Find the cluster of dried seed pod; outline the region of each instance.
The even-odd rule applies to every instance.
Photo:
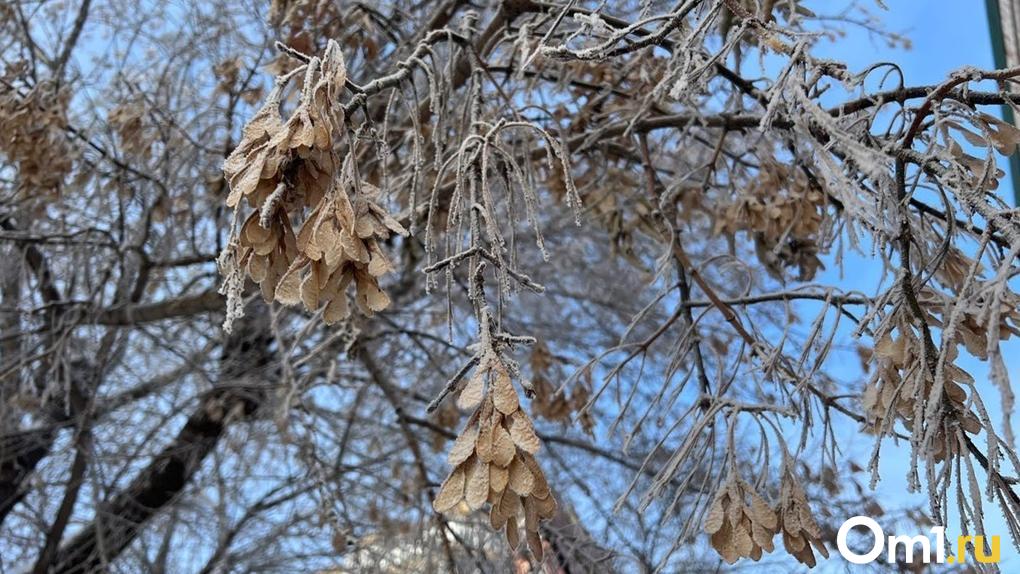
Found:
[[[911,350],[912,345],[917,343],[917,338],[908,332],[897,339],[888,334],[878,340],[874,349],[873,355],[876,360],[877,378],[865,389],[862,400],[865,411],[869,413],[869,420],[878,425],[890,415],[894,416],[898,414],[909,417],[913,417],[913,400],[909,393],[900,392],[899,388],[902,381],[900,371],[907,366],[907,361],[912,359],[914,354]]]
[[[985,157],[977,157],[968,153],[955,136],[962,136],[969,148],[984,149],[994,148],[1000,153],[1007,157],[1013,154],[1020,142],[1020,131],[1014,126],[989,114],[979,112],[968,116],[970,127],[956,121],[950,121],[940,127],[941,142],[933,146],[938,152],[952,156],[961,167],[954,168],[962,180],[973,187],[981,189],[997,189],[999,181],[1005,174],[1002,169],[997,168],[994,154],[989,154]],[[977,132],[970,130],[975,127]]]
[[[760,560],[764,552],[772,552],[774,548],[773,539],[778,530],[779,521],[776,514],[748,483],[738,478],[732,477],[719,488],[706,516],[704,530],[711,535],[710,541],[713,547],[730,565],[744,556],[756,561]]]
[[[799,171],[788,166],[772,163],[764,163],[753,186],[747,193],[739,195],[734,202],[719,202],[720,207],[714,207],[715,232],[730,235],[743,231],[753,234],[757,256],[768,272],[777,279],[782,279],[784,268],[799,268],[799,280],[811,280],[819,268],[825,268],[818,256],[819,244],[826,233],[827,197]]]
[[[779,530],[782,532],[784,548],[800,562],[810,567],[815,567],[816,561],[812,547],[826,559],[830,555],[822,540],[822,532],[812,513],[803,488],[788,468],[783,477],[780,490],[780,502],[777,510]]]
[[[953,340],[962,343],[969,353],[982,360],[989,359],[989,339],[1004,341],[1013,336],[1020,336],[1020,297],[1006,290],[996,299],[981,299],[958,311],[962,316],[957,322],[953,335]],[[926,320],[929,325],[939,328],[944,328],[943,322],[937,316],[948,317],[959,299],[955,296],[926,287],[918,291],[918,302],[927,315]],[[973,261],[950,249],[936,273],[947,284],[961,287]],[[975,281],[976,292],[986,291],[984,282]],[[989,337],[989,330],[994,325],[997,329],[997,336]],[[994,317],[998,321],[990,321]]]
[[[877,361],[877,377],[864,391],[862,402],[872,424],[872,429],[882,427],[890,417],[898,417],[908,429],[914,430],[918,400],[924,400],[931,395],[933,383],[927,368],[917,368],[923,364],[919,348],[922,341],[906,326],[897,339],[887,332],[877,340],[874,351]],[[957,353],[955,346],[949,346],[945,368],[945,378],[942,391],[943,402],[955,413],[961,427],[968,433],[975,434],[981,431],[982,423],[966,406],[967,394],[963,384],[974,384],[971,375],[953,363]],[[945,428],[940,424],[933,439],[931,455],[935,461],[942,461],[958,451],[958,441],[946,437]]]
[[[325,305],[323,317],[328,325],[346,317],[348,312],[345,294],[346,287],[353,282],[356,287],[356,301],[360,309],[367,314],[385,309],[390,302],[388,295],[379,287],[378,278],[394,269],[380,245],[391,233],[406,234],[402,226],[383,209],[370,199],[379,193],[369,183],[362,183],[362,191],[352,203],[347,195],[342,193],[331,194],[309,215],[296,238],[299,255],[280,279],[276,292],[276,299],[282,303],[291,305],[301,301],[308,310],[315,310],[321,304]]]
[[[151,141],[147,135],[144,122],[146,111],[144,104],[137,102],[132,102],[119,105],[110,110],[107,117],[110,126],[114,128],[120,139],[121,148],[129,154],[139,154],[143,155],[148,153]]]
[[[448,461],[454,468],[444,482],[433,503],[435,510],[444,513],[459,509],[478,510],[488,501],[490,523],[495,530],[505,529],[507,541],[514,550],[520,545],[520,528],[523,524],[527,542],[536,559],[542,561],[543,547],[539,529],[539,521],[553,517],[557,506],[545,477],[534,456],[540,448],[540,441],[527,414],[522,410],[507,367],[494,353],[487,353],[480,361],[473,374],[459,394],[457,404],[463,409],[475,409],[465,427],[456,440],[448,456]]]
[[[27,72],[27,63],[13,63],[5,68],[0,85],[0,153],[5,159],[5,163],[16,167],[15,173],[20,191],[27,194],[54,193],[58,190],[66,175],[72,171],[77,152],[67,136],[67,122],[66,113],[71,95],[69,91],[56,89],[49,82],[41,82],[25,93],[21,93],[12,85]]]
[[[757,562],[765,552],[772,553],[775,549],[773,540],[776,534],[781,532],[785,549],[800,562],[812,568],[816,563],[812,547],[827,559],[829,553],[822,540],[822,532],[812,514],[803,489],[789,470],[785,469],[780,491],[780,502],[774,510],[749,484],[733,474],[719,487],[706,515],[704,529],[710,536],[711,546],[731,565],[741,558],[749,558]]]
[[[367,314],[387,308],[390,299],[379,287],[378,278],[393,269],[380,244],[393,233],[407,234],[403,227],[376,203],[379,193],[374,186],[358,180],[350,156],[342,160],[335,149],[343,136],[344,114],[338,99],[347,81],[344,61],[338,45],[330,41],[321,60],[314,56],[294,71],[278,79],[265,104],[244,128],[243,139],[224,164],[224,174],[230,190],[226,205],[238,209],[243,199],[254,209],[241,226],[231,245],[224,274],[245,274],[259,284],[264,298],[291,305],[301,302],[310,311],[324,306],[324,319],[329,325],[349,315],[345,289],[352,283],[356,286],[358,306]],[[304,73],[299,103],[286,121],[281,116],[281,98],[290,79]],[[294,224],[297,219],[304,219],[298,230]],[[233,278],[235,289],[240,280]]]
[[[594,421],[590,412],[584,411],[583,407],[589,402],[591,394],[591,369],[584,369],[569,390],[560,390],[551,380],[553,358],[547,346],[539,340],[534,346],[530,357],[531,371],[531,396],[530,411],[537,418],[564,423],[577,422],[583,430],[590,433],[594,425]]]

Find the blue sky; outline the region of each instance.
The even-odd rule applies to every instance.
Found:
[[[968,65],[993,68],[993,59],[986,18],[984,2],[980,0],[888,0],[889,10],[884,12],[876,8],[872,12],[881,15],[887,30],[904,33],[914,45],[910,51],[892,49],[880,41],[872,42],[859,30],[850,30],[847,39],[821,47],[823,52],[849,63],[851,67],[862,68],[878,60],[886,59],[899,63],[908,75],[908,84],[934,83],[944,79],[950,71]],[[826,4],[823,0],[812,3],[816,7]]]

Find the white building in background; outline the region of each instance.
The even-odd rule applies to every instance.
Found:
[[[991,29],[993,47],[996,51],[995,60],[997,67],[1011,67],[1020,65],[1020,5],[1014,0],[986,0],[989,22]]]
[[[1020,0],[985,0],[994,57],[994,62],[997,68],[1004,68],[1020,66]],[[1010,158],[1010,170],[1012,178],[1013,197],[1014,205],[1020,206],[1020,155],[1014,153]],[[1003,106],[1003,118],[1017,126],[1015,114],[1009,106]],[[1020,92],[1020,87],[1013,86],[1011,90]]]

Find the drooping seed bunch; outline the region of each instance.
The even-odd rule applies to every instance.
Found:
[[[489,518],[493,529],[504,529],[508,543],[515,550],[520,543],[520,528],[523,524],[527,542],[536,559],[542,561],[543,549],[538,522],[554,516],[557,506],[543,472],[534,457],[541,445],[529,417],[520,407],[519,398],[511,379],[510,370],[496,353],[486,353],[459,394],[457,404],[460,408],[474,411],[449,453],[448,460],[454,468],[444,482],[433,503],[436,512],[448,513],[464,505],[471,510],[480,509],[487,501],[490,505]]]
[[[954,342],[962,343],[969,353],[982,360],[989,360],[989,338],[994,342],[1007,340],[1013,336],[1020,336],[1020,298],[1008,291],[1004,291],[996,297],[984,297],[960,310],[961,317],[956,324],[953,336]],[[948,317],[959,298],[927,287],[918,291],[918,303],[927,313],[929,326],[943,328],[943,323],[937,316]],[[945,258],[945,263],[935,272],[943,282],[950,285],[962,285],[973,260],[951,250]],[[975,292],[989,291],[986,282],[975,281]],[[990,336],[989,330],[993,328],[998,331]]]
[[[236,210],[244,200],[253,210],[232,237],[232,242],[220,260],[227,278],[223,288],[229,297],[239,297],[245,274],[258,284],[266,301],[276,300],[289,306],[301,302],[310,312],[324,305],[324,319],[329,325],[349,315],[345,289],[353,282],[357,291],[356,303],[367,314],[387,308],[390,298],[379,288],[378,279],[393,269],[380,244],[393,233],[407,234],[403,227],[376,203],[378,191],[373,185],[358,180],[351,154],[342,159],[337,150],[345,133],[344,114],[339,99],[346,83],[346,69],[339,46],[330,40],[321,60],[315,56],[293,71],[278,78],[264,105],[244,128],[242,141],[224,163],[224,175],[231,191],[225,203]],[[290,80],[304,73],[299,104],[285,121],[281,115],[282,96]]]
[[[816,561],[812,547],[826,558],[830,555],[822,540],[822,532],[812,512],[803,489],[788,466],[781,481],[780,500],[776,513],[778,517],[778,526],[782,533],[784,548],[800,562],[810,567],[815,567]]]
[[[757,256],[768,272],[778,280],[784,276],[783,269],[796,267],[799,271],[799,280],[811,281],[818,269],[825,267],[818,256],[820,245],[827,234],[827,197],[810,183],[800,171],[781,164],[767,163],[762,168],[748,193],[739,195],[735,201],[718,202],[721,207],[713,207],[716,233],[731,234],[744,230],[753,236]]]
[[[1013,154],[1020,142],[1020,131],[1014,126],[989,114],[979,112],[968,115],[966,124],[958,121],[949,121],[940,126],[938,131],[941,138],[933,145],[933,149],[956,160],[957,164],[954,168],[959,178],[975,188],[997,190],[999,180],[1006,174],[997,167],[994,155],[990,153],[986,158],[976,157],[967,152],[955,136],[961,136],[968,143],[979,148],[995,148],[998,152],[1007,157]]]
[[[591,395],[591,369],[584,369],[569,391],[558,389],[550,379],[552,374],[553,358],[548,348],[542,341],[538,341],[533,348],[530,359],[532,377],[530,382],[533,396],[529,410],[538,418],[567,424],[576,421],[585,432],[591,433],[594,423],[591,413],[584,410],[584,406],[588,403]]]
[[[120,139],[120,145],[126,153],[143,155],[148,153],[152,141],[146,132],[145,123],[146,108],[142,102],[128,102],[117,106],[110,110],[107,117],[110,126],[114,128]]]
[[[784,548],[800,562],[812,568],[817,563],[811,547],[827,558],[829,553],[822,540],[822,532],[812,514],[803,490],[786,462],[780,487],[780,500],[774,509],[756,491],[752,486],[732,473],[719,488],[705,518],[704,529],[710,536],[712,547],[731,565],[744,556],[758,562],[765,552],[772,553],[775,548],[773,540],[777,533],[782,533]]]
[[[15,166],[19,191],[23,194],[52,194],[57,192],[66,175],[72,171],[78,153],[67,137],[67,111],[71,94],[65,89],[58,89],[43,81],[24,94],[13,85],[27,71],[18,63],[7,67],[0,83],[0,153],[10,165]]]
[[[732,475],[719,489],[707,514],[704,527],[705,532],[711,535],[710,541],[713,547],[728,563],[732,564],[742,557],[748,557],[755,561],[760,560],[764,552],[774,552],[773,538],[778,531],[779,522],[776,514],[748,483]]]
[[[875,347],[878,368],[877,377],[865,390],[862,401],[875,428],[890,422],[890,418],[899,418],[907,428],[913,430],[918,421],[919,413],[923,415],[925,408],[919,408],[918,401],[928,400],[932,393],[933,383],[927,369],[916,367],[923,364],[919,350],[921,342],[909,327],[904,327],[898,339],[887,333],[879,339]],[[952,363],[957,354],[955,346],[949,346],[945,368],[945,379],[942,389],[942,401],[954,411],[962,429],[971,434],[979,433],[982,428],[981,420],[966,406],[968,394],[963,385],[974,384],[971,375]],[[936,461],[944,460],[958,451],[958,441],[946,435],[945,429],[940,424],[934,435],[931,456]]]

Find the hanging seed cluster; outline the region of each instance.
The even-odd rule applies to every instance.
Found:
[[[764,164],[748,192],[740,195],[735,202],[722,203],[723,207],[714,210],[715,232],[731,235],[741,230],[753,235],[758,258],[772,276],[781,280],[784,268],[798,268],[800,281],[810,281],[819,269],[824,267],[818,256],[820,242],[826,231],[826,197],[822,192],[811,186],[802,173],[788,166],[777,164]]]
[[[760,560],[764,552],[774,552],[773,538],[779,531],[779,521],[777,515],[749,484],[742,480],[733,478],[719,488],[707,514],[704,527],[706,533],[710,534],[710,540],[713,548],[731,565],[743,556],[756,561]]]
[[[994,327],[997,331],[997,337],[992,333],[992,340],[1006,341],[1013,336],[1020,336],[1020,298],[1009,292],[1003,292],[999,299],[988,298],[962,309],[953,334],[953,340],[961,342],[969,353],[982,360],[989,360],[989,331]],[[936,315],[948,317],[957,301],[956,298],[929,288],[924,288],[918,292],[918,302],[927,314],[927,321],[930,326],[944,328],[943,321],[939,320]],[[949,285],[961,285],[973,260],[957,255],[950,251],[936,274]],[[978,280],[976,289],[981,290],[986,286]],[[997,317],[998,321],[992,321],[992,317]]]
[[[540,447],[540,441],[527,414],[520,407],[518,395],[513,386],[509,370],[498,357],[490,354],[484,357],[458,396],[457,405],[462,409],[474,411],[464,429],[457,438],[448,456],[448,461],[454,468],[442,485],[433,503],[435,510],[444,513],[459,509],[477,510],[488,502],[491,527],[504,530],[510,547],[516,549],[520,543],[520,529],[522,525],[529,548],[539,562],[543,556],[543,546],[538,523],[555,515],[557,505],[544,475],[534,457]]]
[[[705,518],[704,529],[710,536],[711,546],[731,565],[741,558],[749,558],[758,562],[765,552],[774,552],[774,536],[781,532],[785,550],[800,562],[812,568],[817,564],[812,547],[827,559],[829,553],[822,540],[822,532],[812,514],[803,489],[788,469],[782,481],[779,504],[774,509],[746,482],[732,475],[718,490]]]
[[[777,511],[779,528],[782,533],[784,548],[800,562],[810,567],[815,567],[816,561],[812,547],[825,558],[830,557],[822,539],[823,532],[814,518],[803,488],[788,468],[781,483],[780,501]]]
[[[590,400],[591,371],[586,369],[577,380],[570,391],[560,391],[550,380],[552,368],[552,356],[548,347],[540,340],[535,344],[530,357],[531,373],[531,383],[533,397],[530,403],[530,411],[538,418],[567,424],[575,420],[586,432],[590,432],[594,425],[594,421],[590,413],[582,409]]]
[[[0,83],[0,155],[6,158],[8,163],[15,166],[20,190],[24,192],[30,191],[56,192],[66,175],[71,172],[77,154],[67,137],[65,130],[67,125],[66,112],[70,96],[69,92],[54,90],[49,84],[41,83],[24,95],[12,86],[21,71],[19,66],[11,65],[4,77],[5,82]]]
[[[116,132],[120,139],[121,149],[130,154],[144,154],[148,152],[151,143],[146,133],[144,122],[146,110],[143,104],[136,102],[120,104],[110,110],[107,117],[109,124]]]
[[[973,131],[959,121],[947,121],[939,129],[943,145],[935,144],[934,149],[951,157],[959,163],[960,178],[974,188],[989,190],[997,189],[999,180],[1005,175],[1003,171],[997,168],[994,155],[990,154],[985,158],[976,157],[966,152],[960,141],[953,136],[961,136],[970,146],[989,149],[993,148],[1001,154],[1007,157],[1013,154],[1020,143],[1020,129],[991,115],[979,112],[968,117],[968,123],[978,131]]]
[[[324,306],[323,318],[328,325],[348,316],[347,287],[355,284],[357,304],[366,315],[387,308],[390,299],[379,286],[378,279],[393,269],[380,244],[394,233],[407,234],[403,227],[377,204],[378,189],[357,179],[350,157],[342,159],[336,149],[344,134],[344,113],[339,101],[346,79],[346,69],[339,45],[330,41],[321,59],[312,56],[304,65],[278,79],[264,105],[244,128],[242,141],[224,163],[224,175],[231,191],[225,203],[236,210],[245,202],[254,209],[232,238],[233,242],[220,259],[226,278],[224,287],[228,297],[241,291],[244,274],[260,286],[264,299],[290,305],[302,303],[310,312]],[[304,78],[298,106],[285,121],[281,114],[281,99],[288,82],[302,72]]]
[[[909,327],[904,327],[902,336],[895,338],[888,333],[880,337],[875,347],[878,368],[877,377],[865,390],[862,401],[869,416],[876,424],[888,423],[890,418],[899,417],[907,428],[913,430],[925,409],[917,402],[931,396],[933,384],[927,370],[916,366],[924,364],[919,351],[920,340],[914,335]],[[966,407],[967,393],[962,385],[975,383],[970,374],[953,364],[957,351],[951,345],[945,369],[946,378],[942,388],[942,396],[946,406],[956,413],[961,426],[968,433],[975,434],[981,431],[982,425],[977,416]],[[930,453],[933,459],[938,462],[957,452],[959,442],[952,438],[947,439],[943,425],[938,425]]]

